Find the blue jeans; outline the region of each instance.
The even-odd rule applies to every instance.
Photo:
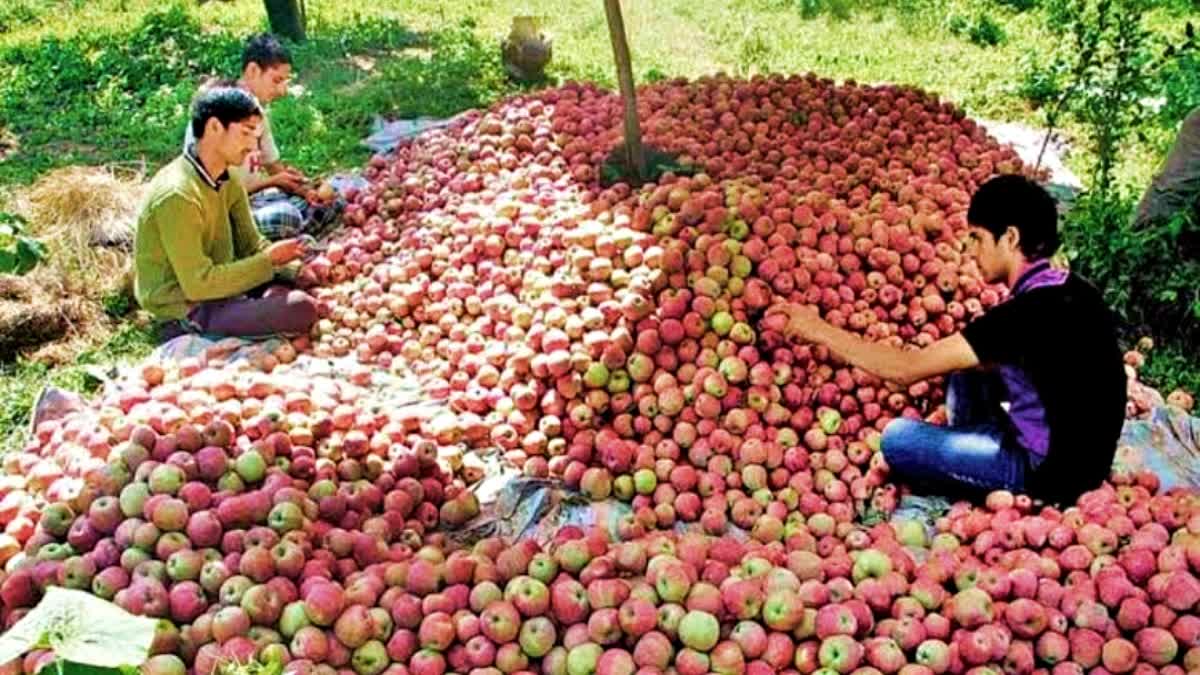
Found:
[[[965,371],[950,375],[948,381],[947,404],[950,426],[941,426],[904,418],[896,419],[887,425],[882,436],[881,448],[890,470],[899,479],[923,490],[956,496],[974,496],[1000,489],[1024,493],[1027,475],[1032,471],[1029,452],[1018,443],[1012,424],[1000,404],[1005,388],[998,375],[979,371]]]

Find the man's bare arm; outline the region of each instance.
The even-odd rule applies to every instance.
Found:
[[[906,350],[866,340],[857,335],[834,326],[819,318],[814,309],[791,306],[779,310],[789,316],[785,334],[826,346],[837,357],[882,379],[906,385],[932,377],[978,366],[980,362],[970,345],[961,334],[950,335],[921,350]]]
[[[970,369],[979,365],[979,360],[967,341],[959,333],[949,336],[919,350],[904,350],[888,345],[867,341],[856,335],[827,324],[813,341],[825,345],[839,358],[885,380],[907,385],[932,377],[960,370]]]

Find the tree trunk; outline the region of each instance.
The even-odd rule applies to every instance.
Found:
[[[272,32],[295,42],[303,42],[306,38],[306,22],[301,0],[264,0],[267,14]]]
[[[630,55],[619,0],[605,0],[605,7],[616,64],[620,90],[624,101],[625,117],[625,147],[628,154],[628,166],[636,180],[641,183],[646,177],[646,167],[637,110],[636,93],[632,72]]]

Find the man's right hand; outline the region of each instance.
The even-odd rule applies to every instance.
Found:
[[[304,245],[297,239],[284,239],[269,245],[265,252],[273,265],[278,266],[284,265],[302,256],[304,252]]]

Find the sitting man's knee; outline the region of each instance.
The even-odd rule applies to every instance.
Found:
[[[293,317],[299,332],[307,332],[319,317],[318,304],[315,298],[303,291],[293,290],[288,293],[287,301],[289,314]]]
[[[915,420],[900,417],[890,421],[885,427],[880,439],[880,451],[889,465],[894,467],[897,463],[905,458],[911,449],[912,444],[907,442],[920,425]]]

